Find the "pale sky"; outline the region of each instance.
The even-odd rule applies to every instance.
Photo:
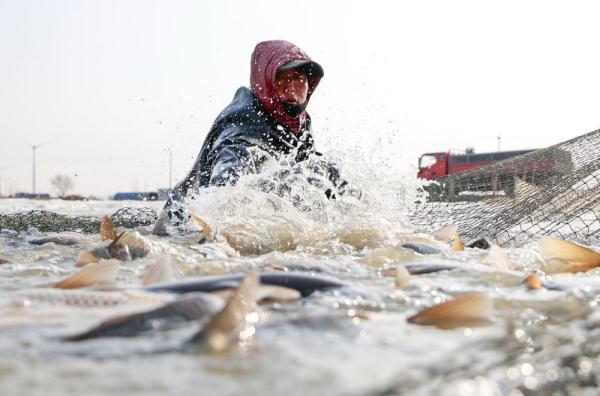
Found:
[[[48,182],[53,175],[64,174],[75,177],[75,193],[107,196],[118,191],[149,191],[168,186],[168,147],[174,151],[174,182],[182,178],[191,166],[215,117],[229,103],[237,87],[249,84],[249,58],[257,41],[283,38],[298,45],[325,68],[325,76],[307,108],[313,119],[316,146],[323,151],[365,144],[364,151],[396,150],[398,172],[406,173],[424,152],[473,147],[479,152],[496,150],[499,134],[502,150],[544,147],[600,128],[600,61],[598,19],[600,3],[595,1],[388,1],[147,1],[58,1],[0,0],[0,188],[31,192],[31,145],[50,141],[38,150],[37,191],[56,194]]]

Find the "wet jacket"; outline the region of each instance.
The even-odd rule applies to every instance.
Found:
[[[299,134],[287,131],[269,116],[250,89],[241,86],[237,91],[232,102],[217,118],[208,134],[192,169],[184,180],[175,187],[173,194],[178,197],[182,197],[187,194],[190,188],[204,187],[212,185],[220,186],[230,184],[234,184],[241,175],[253,173],[257,173],[261,162],[269,156],[280,159],[284,155],[292,155],[297,162],[307,159],[309,155],[315,152],[313,145],[313,138],[310,132],[310,119],[308,115]]]

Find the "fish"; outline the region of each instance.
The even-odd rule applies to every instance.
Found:
[[[168,236],[167,228],[166,227],[169,221],[169,215],[167,210],[163,209],[160,213],[154,226],[152,234],[158,236]]]
[[[145,332],[164,331],[192,321],[206,320],[215,315],[223,308],[225,302],[222,298],[205,293],[190,293],[151,310],[117,316],[104,321],[88,330],[81,333],[65,337],[63,341],[81,341],[98,338],[113,337],[133,337]]]
[[[17,292],[17,297],[12,303],[19,305],[29,305],[33,303],[49,305],[62,305],[81,308],[99,308],[128,305],[133,304],[137,305],[142,304],[162,304],[175,300],[175,295],[164,293],[155,293],[136,290],[122,290],[104,291],[84,289],[61,289],[43,288]]]
[[[267,304],[276,302],[279,303],[287,303],[295,301],[302,297],[299,291],[287,287],[271,285],[260,285],[256,292],[256,303]],[[227,299],[231,294],[235,292],[235,289],[222,289],[211,293]]]
[[[56,288],[67,289],[80,288],[90,286],[96,284],[111,283],[115,281],[118,273],[118,269],[119,265],[117,260],[105,260],[92,264],[85,267],[77,273],[57,283],[54,287]]]
[[[454,251],[464,251],[465,248],[464,245],[461,240],[460,236],[458,232],[456,232],[454,236],[454,239],[452,247]]]
[[[212,238],[214,235],[212,230],[208,224],[204,221],[198,217],[192,214],[191,213],[190,217],[193,222],[200,227],[205,238]]]
[[[402,289],[406,289],[410,283],[410,274],[406,268],[401,266],[400,266],[396,268],[395,275],[395,284],[396,288]]]
[[[104,216],[101,222],[100,229],[100,237],[102,241],[111,240],[115,240],[117,237],[116,231],[113,223],[110,217],[108,216]]]
[[[43,245],[49,243],[53,243],[57,245],[67,246],[71,246],[79,244],[81,240],[76,238],[62,235],[58,235],[54,236],[50,236],[32,239],[28,241],[29,244],[38,245]]]
[[[117,259],[123,261],[130,261],[137,258],[145,257],[152,249],[152,244],[137,231],[127,230],[122,232],[108,245],[95,248],[90,251],[80,252],[77,260],[76,265],[80,266],[102,259]]]
[[[294,289],[300,292],[303,297],[307,296],[316,291],[322,291],[340,288],[348,286],[341,282],[327,278],[310,274],[289,272],[273,272],[271,273],[261,273],[259,276],[262,284],[280,286]],[[206,276],[194,278],[188,278],[172,283],[144,286],[142,290],[155,292],[186,293],[199,291],[204,292],[211,292],[224,289],[236,288],[244,276],[241,272],[236,274]]]
[[[425,244],[418,243],[414,243],[410,242],[412,243],[405,243],[401,244],[401,247],[409,249],[414,251],[420,254],[439,254],[443,252],[439,249]]]
[[[6,259],[0,258],[0,264],[6,264],[11,263],[10,260]]]
[[[508,258],[502,248],[496,245],[492,245],[490,249],[488,254],[487,259],[492,265],[494,267],[501,270],[508,271],[515,269],[513,264]]]
[[[432,264],[424,263],[419,263],[417,264],[405,264],[404,266],[410,275],[417,275],[433,273],[442,271],[446,271],[458,269],[463,268],[457,265],[447,264],[440,264],[430,263]],[[392,268],[388,274],[387,270],[382,271],[383,274],[387,276],[396,276],[395,268]]]
[[[142,284],[145,285],[170,282],[174,280],[173,273],[172,260],[170,255],[163,255],[157,259],[155,263],[149,269],[145,275],[142,280]]]
[[[258,320],[258,316],[256,302],[256,292],[260,284],[260,278],[257,272],[251,271],[246,274],[239,284],[237,289],[228,300],[224,308],[195,334],[187,343],[187,347],[192,348],[198,348],[210,352],[223,352],[240,343],[247,342],[254,336],[255,330],[254,325]]]
[[[600,266],[600,253],[588,248],[576,244],[571,242],[553,238],[544,238],[539,243],[539,251],[544,261],[543,270],[548,273],[560,273],[565,272],[572,273],[585,272],[596,267]]]
[[[152,310],[116,316],[104,321],[88,330],[82,333],[66,337],[64,341],[81,341],[95,338],[110,337],[132,337],[141,333],[168,330],[191,321],[204,321],[215,316],[224,307],[226,299],[232,298],[239,288],[237,289],[225,289],[210,293],[194,292],[185,294],[178,298]],[[254,295],[255,302],[287,302],[299,299],[301,297],[298,291],[280,286],[264,285],[257,285]]]
[[[462,295],[451,300],[425,309],[407,319],[409,323],[427,326],[434,326],[444,330],[462,327],[478,327],[492,325],[491,316],[493,307],[490,299],[483,293],[475,292]]]
[[[408,271],[410,275],[419,275],[452,270],[458,269],[462,268],[456,265],[448,264],[433,264],[422,263],[418,264],[406,264],[405,266]]]

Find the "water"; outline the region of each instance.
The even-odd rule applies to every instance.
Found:
[[[499,271],[488,261],[488,251],[473,249],[458,253],[405,221],[416,183],[411,178],[385,171],[376,176],[368,169],[350,175],[364,195],[359,199],[346,194],[334,201],[325,199],[320,189],[302,181],[307,169],[282,176],[281,185],[291,185],[285,192],[275,185],[276,194],[259,191],[281,169],[276,166],[261,176],[248,177],[236,187],[207,190],[190,204],[190,211],[203,218],[218,233],[216,240],[198,245],[199,234],[192,224],[185,233],[163,238],[148,235],[156,248],[152,255],[121,265],[116,289],[139,285],[144,272],[161,254],[172,254],[177,278],[234,272],[251,268],[282,267],[333,277],[350,284],[351,288],[318,293],[294,303],[262,306],[254,342],[222,355],[182,352],[177,348],[198,329],[194,324],[159,334],[128,338],[108,338],[75,343],[61,342],[62,337],[80,332],[113,315],[158,307],[158,301],[135,301],[111,306],[81,307],[26,298],[35,290],[43,290],[77,271],[74,265],[77,254],[100,243],[98,235],[67,234],[81,240],[77,246],[30,245],[28,239],[45,235],[32,230],[18,234],[4,232],[0,256],[12,262],[0,266],[0,387],[2,395],[23,394],[200,394],[347,395],[437,394],[446,395],[597,394],[600,342],[600,271],[594,269],[586,274],[542,276],[543,282],[554,287],[530,292],[522,283],[523,277],[542,266],[536,243],[507,249],[508,258],[517,266],[515,271]],[[471,291],[485,292],[494,302],[493,326],[445,330],[406,323],[406,318],[423,308]],[[0,213],[40,209],[75,215],[104,215],[133,203],[0,200]],[[400,263],[456,264],[457,270],[412,276],[405,291],[395,287],[393,278],[382,276],[381,270]],[[422,242],[443,250],[439,255],[421,255],[400,247],[403,242]]]

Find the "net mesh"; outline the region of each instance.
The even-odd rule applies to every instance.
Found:
[[[597,243],[600,238],[600,129],[548,148],[539,150],[488,166],[447,176],[426,187],[429,193],[427,201],[416,204],[410,216],[412,223],[427,229],[450,223],[456,224],[461,235],[466,241],[486,237],[502,245],[517,245],[546,236]]]
[[[437,180],[425,187],[429,194],[427,200],[416,203],[409,216],[411,222],[424,231],[430,231],[440,226],[452,223],[456,224],[462,237],[467,242],[484,237],[493,240],[501,245],[517,245],[546,236],[551,236],[591,243],[600,243],[600,129],[554,146],[509,159],[486,167],[454,174]],[[98,233],[100,218],[85,216],[71,216],[38,210],[11,214],[0,214],[0,229],[24,231],[34,228],[42,232],[76,231],[87,233]],[[157,210],[146,207],[123,207],[111,216],[115,225],[130,228],[153,225],[157,218]]]
[[[41,232],[54,232],[73,231],[87,233],[97,233],[99,230],[101,219],[96,217],[88,216],[70,216],[42,210],[36,210],[32,211],[10,214],[0,214],[0,229],[6,229],[14,231],[26,231],[34,229]],[[150,226],[157,220],[157,212],[155,209],[146,207],[124,207],[116,211],[111,217],[112,220],[115,225],[127,228],[133,228],[141,226]]]

